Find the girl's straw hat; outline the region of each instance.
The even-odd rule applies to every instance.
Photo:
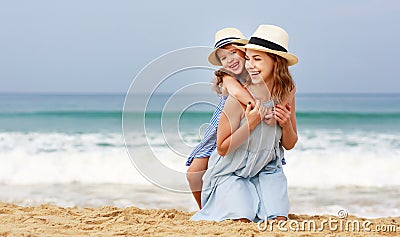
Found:
[[[215,33],[215,40],[214,49],[210,54],[208,58],[208,61],[212,64],[216,66],[222,66],[221,62],[216,54],[217,50],[228,44],[233,43],[241,44],[243,45],[247,43],[248,41],[244,36],[238,29],[234,28],[225,28]]]
[[[260,25],[255,32],[251,37],[248,43],[244,46],[235,46],[243,50],[248,49],[256,50],[266,52],[278,55],[284,58],[288,61],[288,66],[292,66],[298,62],[298,58],[294,54],[288,53],[288,33],[280,27],[272,25]]]

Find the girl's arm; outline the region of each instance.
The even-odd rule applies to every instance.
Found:
[[[251,102],[251,107],[254,108],[255,106],[255,100],[250,94],[237,80],[237,79],[231,76],[227,75],[223,77],[223,84],[226,88],[227,89],[229,94],[239,101],[241,104],[246,105],[250,102]]]
[[[221,115],[217,131],[217,150],[219,155],[224,156],[237,149],[247,138],[251,132],[258,124],[261,120],[261,115],[259,109],[260,102],[258,100],[254,109],[251,110],[251,106],[252,105],[248,104],[245,112],[242,106],[237,100],[230,96],[227,100]],[[240,126],[240,122],[244,112],[246,117],[246,122]]]
[[[293,95],[292,101],[289,103],[285,105],[280,104],[275,106],[275,113],[276,113],[275,117],[279,124],[282,128],[282,145],[286,150],[290,150],[294,147],[298,140],[297,130],[295,104],[295,98]]]

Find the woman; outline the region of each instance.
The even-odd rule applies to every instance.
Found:
[[[246,51],[246,67],[252,79],[252,85],[248,86],[249,91],[257,100],[255,108],[251,109],[250,105],[244,107],[229,95],[220,119],[217,135],[217,152],[213,152],[209,160],[208,169],[204,176],[202,198],[203,209],[196,213],[191,220],[212,220],[219,221],[230,219],[249,221],[257,221],[265,218],[283,220],[288,218],[289,205],[286,178],[282,168],[283,148],[292,149],[297,141],[297,134],[294,97],[295,89],[294,83],[287,67],[296,64],[298,60],[296,56],[287,52],[288,40],[288,35],[282,28],[270,25],[260,25],[247,44],[240,48]],[[261,101],[270,102],[274,110],[267,117],[271,120],[275,119],[277,123],[271,126],[260,122],[268,110],[259,106]]]

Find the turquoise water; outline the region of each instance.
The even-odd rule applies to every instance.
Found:
[[[124,103],[125,95],[4,95],[0,96],[0,131],[14,131],[27,132],[31,131],[42,132],[48,132],[55,131],[68,133],[93,132],[117,132],[121,131],[122,112]],[[384,95],[347,95],[333,94],[327,95],[317,94],[297,95],[296,112],[299,129],[306,128],[338,128],[354,130],[358,129],[400,131],[400,94]],[[157,127],[162,116],[165,120],[175,124],[174,118],[181,114],[179,122],[182,130],[188,131],[208,121],[212,114],[214,107],[204,104],[200,104],[184,112],[167,109],[162,113],[163,106],[171,95],[157,95],[150,98],[146,111],[137,111],[141,106],[125,113],[134,122],[140,123],[145,115],[147,125]],[[138,105],[146,102],[148,97],[137,95]],[[185,104],[185,96],[180,95],[178,99],[179,103]],[[210,103],[217,103],[216,95],[215,98],[210,98]]]

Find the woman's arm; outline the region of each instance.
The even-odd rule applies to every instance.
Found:
[[[230,96],[227,100],[221,115],[217,131],[217,150],[219,155],[224,156],[235,150],[246,140],[250,133],[258,124],[261,120],[261,115],[259,111],[259,106],[260,102],[258,100],[254,109],[251,109],[251,105],[248,104],[245,112],[241,104],[237,100]],[[243,115],[244,112],[246,117],[246,122],[240,126],[240,122]]]
[[[246,105],[250,102],[251,102],[251,107],[254,108],[255,104],[255,100],[250,94],[247,89],[243,88],[243,86],[233,77],[227,75],[223,77],[223,84],[226,88],[227,89],[229,94],[239,101],[241,104]]]
[[[293,95],[292,101],[289,103],[285,105],[280,104],[275,106],[275,118],[279,124],[282,128],[282,145],[286,150],[290,150],[294,147],[298,140],[297,129],[296,119],[295,106],[295,98]]]

